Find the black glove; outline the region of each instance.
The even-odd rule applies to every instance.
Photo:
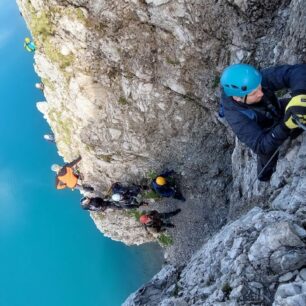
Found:
[[[294,129],[300,127],[296,124],[296,120],[299,120],[300,123],[305,124],[306,124],[306,96],[304,93],[303,95],[299,95],[292,98],[288,104],[285,110],[284,124],[290,129]]]

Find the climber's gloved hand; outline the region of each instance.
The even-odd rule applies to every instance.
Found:
[[[298,95],[294,97],[291,99],[286,107],[285,112],[284,123],[288,129],[294,129],[299,127],[296,123],[294,117],[298,119],[302,124],[306,124],[306,95],[304,94],[302,95]]]

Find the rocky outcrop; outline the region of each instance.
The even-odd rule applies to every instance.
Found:
[[[113,181],[138,182],[152,169],[157,172],[166,167],[173,168],[180,173],[188,198],[197,193],[208,203],[223,210],[228,200],[226,195],[217,196],[220,190],[228,186],[230,179],[230,149],[234,140],[215,115],[218,105],[217,91],[220,72],[229,62],[248,61],[262,67],[276,63],[305,61],[305,27],[302,1],[269,0],[258,3],[245,1],[175,1],[133,0],[129,1],[63,0],[17,0],[18,4],[38,47],[35,56],[35,68],[44,83],[46,101],[38,103],[38,109],[43,113],[55,135],[59,154],[68,162],[81,154],[82,160],[80,166],[85,182],[93,186],[98,193],[105,193]],[[100,228],[110,236],[128,243],[142,243],[143,239],[137,240],[138,234],[126,241],[124,225],[121,232],[109,230],[107,225]],[[224,222],[224,217],[215,227],[219,228]],[[118,213],[109,218],[116,221]],[[105,216],[96,215],[96,219],[100,217],[105,221]]]
[[[192,259],[185,269],[180,273],[171,266],[167,266],[147,285],[129,298],[124,305],[161,305],[165,306],[176,305],[273,305],[290,305],[302,305],[306,295],[305,269],[301,269],[306,263],[305,257],[306,249],[305,239],[306,231],[300,224],[306,219],[298,219],[287,213],[276,211],[265,212],[259,208],[255,208],[239,220],[227,226],[217,235],[207,243],[203,247]],[[288,301],[297,301],[292,304]]]
[[[161,305],[165,306],[180,305],[270,305],[279,306],[288,305],[292,306],[305,305],[306,289],[305,269],[306,265],[306,182],[305,161],[306,135],[296,140],[292,148],[279,163],[277,171],[272,180],[273,190],[270,194],[270,199],[262,205],[265,209],[258,207],[254,208],[236,221],[225,226],[196,253],[185,267],[177,269],[171,265],[166,265],[160,273],[153,278],[150,282],[128,298],[124,305]],[[282,182],[285,175],[288,181],[281,187],[275,184]],[[262,190],[267,197],[267,191]],[[290,168],[291,175],[287,176]]]
[[[151,170],[158,172],[166,167],[175,169],[180,174],[188,193],[206,193],[207,201],[215,205],[225,205],[226,199],[222,196],[216,196],[220,187],[227,186],[230,180],[230,152],[231,140],[215,117],[217,106],[214,95],[218,84],[218,74],[230,58],[235,58],[237,48],[225,48],[227,27],[222,25],[222,31],[212,35],[211,21],[205,20],[213,4],[187,3],[180,1],[111,1],[18,0],[19,6],[38,47],[35,56],[35,68],[45,85],[45,101],[38,103],[38,108],[44,115],[55,135],[59,154],[68,162],[81,154],[80,169],[86,183],[94,187],[97,192],[105,193],[113,182],[137,183]],[[99,227],[111,237],[129,243],[142,243],[137,231],[132,239],[125,240],[127,229],[118,217],[109,210],[110,219],[121,226],[121,234],[115,227],[113,232],[107,225]],[[226,8],[235,13],[234,7],[220,5],[221,13]],[[213,8],[211,20],[219,12]]]

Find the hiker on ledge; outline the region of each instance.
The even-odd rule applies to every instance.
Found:
[[[24,41],[24,48],[29,52],[34,52],[36,50],[36,46],[34,42],[32,41],[31,40],[29,37],[26,37]]]
[[[80,174],[77,168],[77,164],[81,161],[81,157],[79,157],[73,161],[69,163],[67,163],[62,166],[55,164],[51,165],[51,170],[57,173],[56,178],[56,189],[63,189],[67,188],[76,189],[92,192],[93,188],[89,186],[81,185],[79,183]]]
[[[40,83],[36,83],[35,86],[35,88],[40,89],[38,90],[44,91],[44,85],[41,81]]]
[[[105,210],[109,208],[119,210],[123,209],[123,207],[115,205],[114,203],[110,202],[98,197],[92,198],[87,197],[83,197],[80,201],[81,203],[81,207],[85,210],[100,212],[104,212]]]
[[[252,149],[253,152],[257,154],[257,178],[261,181],[269,181],[272,175],[275,170],[278,157],[278,152],[281,145],[288,137],[296,138],[303,130],[298,127],[305,128],[306,120],[306,64],[276,66],[259,71],[251,65],[243,64],[236,64],[228,67],[223,71],[221,78],[222,94],[219,114],[223,115],[240,141]],[[283,89],[290,90],[291,98],[287,99],[277,99],[275,92]]]
[[[180,201],[185,201],[185,199],[179,190],[177,189],[173,176],[176,172],[172,170],[164,172],[152,180],[151,185],[152,190],[162,197],[172,197],[175,199],[182,200]]]
[[[166,220],[173,216],[177,215],[181,210],[182,209],[178,209],[176,210],[171,212],[163,213],[159,213],[159,212],[155,210],[151,211],[140,216],[139,220],[140,222],[145,228],[148,232],[148,228],[152,228],[157,232],[159,232],[165,230],[165,228],[171,228],[175,227],[175,225],[167,221]]]
[[[54,134],[44,134],[43,137],[46,141],[50,142],[55,143],[55,139]]]
[[[115,182],[111,187],[111,200],[115,205],[119,205],[125,208],[137,208],[144,204],[139,200],[138,196],[142,190],[142,187],[137,185],[127,186],[127,187],[118,182]]]

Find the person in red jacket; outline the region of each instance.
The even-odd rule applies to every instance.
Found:
[[[166,227],[171,228],[175,227],[175,225],[167,221],[166,220],[173,216],[177,215],[181,210],[182,209],[178,209],[172,212],[162,213],[157,212],[159,211],[153,210],[140,216],[139,220],[142,225],[144,225],[146,231],[148,227],[152,228],[158,232],[159,232],[165,229]]]

